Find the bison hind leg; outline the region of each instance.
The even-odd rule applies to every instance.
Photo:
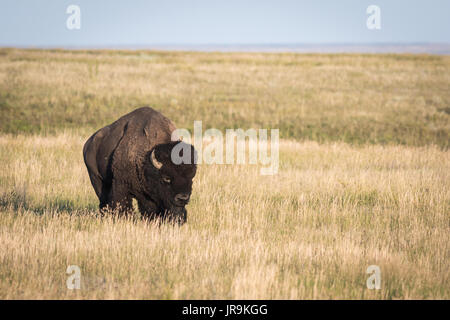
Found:
[[[108,202],[109,195],[111,191],[111,185],[103,182],[101,178],[94,173],[88,168],[88,171],[91,183],[98,198],[100,202],[99,207],[100,209],[104,209],[107,206]]]

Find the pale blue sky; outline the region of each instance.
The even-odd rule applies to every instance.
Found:
[[[194,0],[188,1],[172,0],[148,1],[140,0],[120,1],[108,0],[0,0],[0,46],[27,46],[46,47],[85,46],[89,47],[168,44],[252,44],[297,43],[323,44],[334,43],[450,43],[450,0],[417,1],[413,0],[322,0],[312,1],[264,0]],[[69,31],[66,27],[66,8],[71,4],[79,5],[81,9],[81,29]],[[368,30],[366,26],[366,8],[373,3],[381,8],[381,30]]]

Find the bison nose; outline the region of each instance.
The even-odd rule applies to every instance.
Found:
[[[175,202],[179,203],[183,203],[183,204],[187,203],[190,197],[190,195],[186,193],[181,193],[176,195],[174,201],[175,199]]]

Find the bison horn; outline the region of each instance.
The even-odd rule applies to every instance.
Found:
[[[156,159],[155,154],[155,150],[153,150],[151,154],[151,160],[153,165],[158,169],[160,169],[161,168],[163,164]]]

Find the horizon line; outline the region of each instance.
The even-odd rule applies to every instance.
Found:
[[[37,49],[86,50],[143,50],[147,49],[152,50],[183,51],[195,51],[206,52],[217,51],[230,52],[234,51],[251,52],[282,52],[315,53],[405,53],[440,54],[450,55],[450,43],[442,42],[398,42],[360,43],[342,42],[318,43],[282,42],[276,43],[180,43],[122,44],[87,44],[82,45],[60,44],[37,45],[9,44],[0,44],[0,48]]]

